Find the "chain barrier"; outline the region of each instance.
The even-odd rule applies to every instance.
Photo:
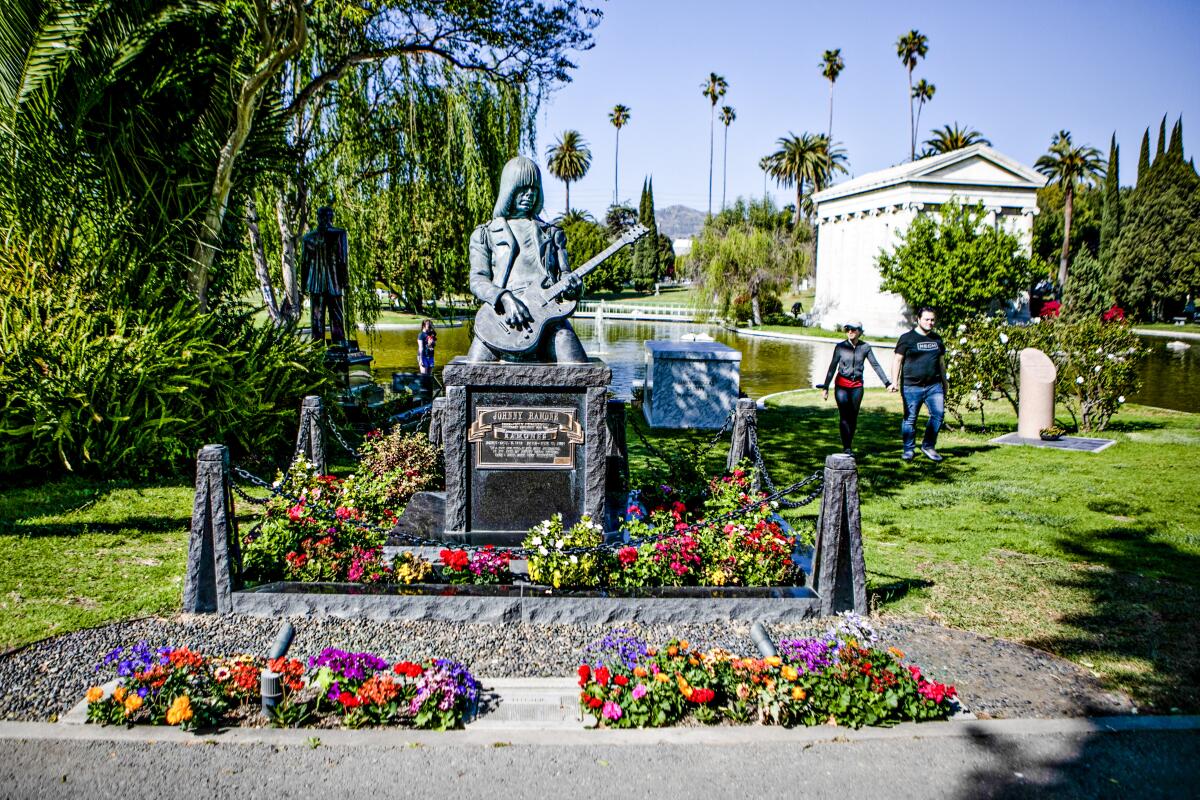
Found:
[[[730,432],[734,424],[736,416],[736,405],[729,413],[721,427],[710,439],[702,452],[703,455],[707,455],[725,435]]]
[[[231,481],[231,488],[236,495],[245,501],[253,505],[264,505],[268,503],[270,498],[257,498],[251,495],[243,489],[235,482]]]
[[[747,503],[732,511],[714,518],[694,522],[682,528],[659,531],[636,539],[638,545],[689,534],[709,526],[718,526],[772,504],[810,484],[817,483],[816,489],[796,505],[811,503],[821,492],[822,472],[818,471],[766,496]],[[352,524],[360,529],[389,537],[394,536],[411,545],[474,551],[482,550],[486,546],[445,542],[440,539],[431,539],[351,519],[340,519],[333,510],[316,507],[309,511],[335,522]],[[231,470],[247,482],[295,505],[302,503],[301,499],[287,493],[237,465],[232,465]],[[556,548],[556,552],[566,555],[578,555],[615,550],[629,545],[623,540],[592,546]],[[538,554],[538,548],[515,547],[495,547],[491,549],[507,552],[510,556],[518,558]]]
[[[327,411],[323,411],[324,422],[327,429],[338,444],[356,461],[361,458],[360,454],[354,447],[350,445],[329,415]]]
[[[757,431],[757,424],[751,424],[748,431],[751,451],[753,455],[755,466],[766,490],[771,494],[777,491],[768,471],[761,451],[759,447]],[[780,509],[795,509],[811,503],[820,493],[821,489],[819,489],[801,501],[780,500]]]

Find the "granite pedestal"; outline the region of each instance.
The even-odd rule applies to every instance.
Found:
[[[740,394],[740,366],[742,355],[740,351],[718,342],[647,341],[645,345],[647,364],[643,408],[648,423],[656,428],[719,430],[728,418]]]
[[[442,539],[475,544],[519,544],[531,527],[559,512],[570,526],[586,514],[603,524],[605,504],[607,440],[607,389],[612,376],[608,366],[596,358],[584,364],[473,363],[460,356],[445,367],[443,378],[445,389],[441,434],[447,470]]]

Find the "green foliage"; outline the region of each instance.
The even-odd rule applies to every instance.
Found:
[[[985,213],[981,204],[965,206],[953,199],[941,207],[939,215],[921,214],[899,237],[900,241],[892,252],[881,251],[878,260],[884,290],[898,293],[912,309],[927,304],[938,310],[943,326],[955,324],[985,310],[990,306],[1013,298],[1030,283],[1031,267],[1018,238],[1002,229],[984,224]]]
[[[1103,262],[1084,249],[1073,261],[1065,294],[1066,301],[1065,312],[1072,317],[1097,318],[1112,305],[1111,283]]]
[[[972,318],[958,327],[957,341],[949,343],[946,361],[950,388],[946,408],[962,425],[962,411],[983,411],[986,401],[998,396],[1008,401],[1015,415],[1019,405],[1020,351],[1026,348],[1037,348],[1049,356],[1059,372],[1055,388],[1056,402],[1065,406],[1085,433],[1104,430],[1126,399],[1138,390],[1137,367],[1145,352],[1129,325],[1101,322],[1097,316],[1046,318],[1029,326],[1009,326],[998,316]]]
[[[432,446],[424,434],[406,432],[397,428],[386,434],[369,433],[360,449],[360,460],[353,476],[346,481],[344,504],[360,511],[370,519],[392,518],[400,515],[415,493],[440,486],[445,479],[440,450]]]
[[[652,178],[647,178],[644,183],[638,210],[638,222],[649,229],[649,233],[636,243],[633,248],[631,275],[634,287],[641,291],[650,291],[664,272],[660,263],[660,247],[654,207]]]
[[[1145,172],[1139,172],[1138,184],[1125,200],[1112,274],[1113,286],[1117,303],[1138,318],[1156,320],[1168,316],[1168,303],[1182,303],[1186,295],[1195,295],[1200,286],[1200,178],[1191,164],[1185,160],[1182,148],[1181,122],[1177,124],[1171,147],[1160,155]]]
[[[577,268],[590,259],[604,250],[610,243],[610,238],[606,228],[588,219],[576,219],[564,222],[562,226],[567,239],[567,244],[570,261],[573,268]],[[584,279],[588,292],[617,291],[628,279],[628,258],[621,259],[622,251],[594,270]]]
[[[811,217],[813,206],[810,195],[828,185],[836,175],[847,171],[845,150],[836,143],[831,142],[825,134],[812,134],[807,132],[798,136],[793,133],[778,139],[779,149],[765,157],[763,164],[768,175],[776,180],[779,185],[786,187],[795,186],[796,190],[793,224],[798,226],[801,220],[801,212],[807,218]]]
[[[1114,265],[1121,224],[1121,202],[1119,178],[1119,147],[1113,133],[1111,142],[1103,192],[1103,207],[1098,254],[1101,264],[1105,270],[1111,270]]]
[[[186,471],[199,448],[210,441],[228,444],[235,459],[271,456],[291,438],[301,397],[330,391],[332,380],[319,351],[290,330],[256,326],[246,313],[196,316],[185,304],[141,311],[109,306],[105,300],[76,289],[36,289],[0,298],[0,474],[104,471],[107,476],[143,476]]]
[[[808,260],[806,242],[802,237],[805,227],[796,228],[797,233],[789,232],[783,217],[769,198],[747,204],[739,198],[732,206],[708,221],[689,258],[689,267],[700,281],[706,294],[716,293],[724,316],[736,316],[739,299],[745,297],[751,307],[747,318],[758,324],[763,324],[763,300],[772,295],[776,295],[802,272]]]
[[[604,567],[607,562],[606,553],[602,551],[579,554],[563,554],[563,548],[586,547],[596,547],[603,543],[604,535],[603,528],[586,515],[570,529],[564,529],[561,514],[555,514],[549,519],[532,527],[521,545],[535,551],[528,559],[529,576],[534,582],[554,587],[594,587],[600,585]]]
[[[1045,262],[1057,263],[1061,253],[1064,231],[1064,195],[1061,185],[1051,184],[1037,191],[1038,214],[1034,218],[1032,234],[1032,251],[1035,256]],[[1096,254],[1101,246],[1101,230],[1105,191],[1081,186],[1074,191],[1070,250],[1072,262],[1084,251]]]
[[[581,134],[575,130],[566,130],[547,151],[547,168],[552,175],[564,182],[566,189],[565,209],[570,210],[569,193],[570,183],[581,180],[589,170],[591,163],[591,152]]]

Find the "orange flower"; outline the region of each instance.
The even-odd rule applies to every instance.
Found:
[[[693,666],[697,666],[700,662],[693,656],[689,656],[688,661],[689,665]]]
[[[191,720],[194,715],[190,702],[190,698],[186,695],[180,695],[172,704],[167,712],[166,720],[169,725],[176,725]]]
[[[640,666],[634,667],[633,673],[636,677],[641,678],[647,677],[647,673],[646,669]]]
[[[689,648],[689,642],[685,639],[679,641],[679,647],[685,650]]]
[[[660,672],[660,673],[655,674],[654,678],[656,682],[663,683],[669,682],[669,676],[665,673]]]
[[[97,686],[93,686],[87,690],[86,698],[89,703],[96,703],[101,701],[104,695],[103,690]]]
[[[770,656],[765,659],[766,664],[772,667],[777,667],[781,665],[782,661],[781,657],[777,656]]]
[[[678,654],[678,648],[674,645],[668,646],[667,652],[668,656],[673,657]]]
[[[806,692],[800,687],[794,687],[791,693],[792,699],[798,701],[803,701],[806,697]]]
[[[904,652],[894,647],[889,647],[888,652],[898,659],[903,660],[905,656]]]
[[[112,696],[117,703],[123,703],[129,691],[124,686],[119,686],[114,689]]]
[[[125,715],[130,716],[141,708],[143,704],[143,699],[135,693],[131,693],[125,698],[124,705]]]
[[[782,677],[787,680],[792,681],[796,680],[798,676],[798,672],[792,665],[784,665],[781,670]]]
[[[764,678],[764,683],[765,687],[769,690],[773,690],[775,685],[775,679],[770,677]]]
[[[648,648],[647,651],[647,655],[651,657],[652,657],[656,656],[657,652],[657,648]]]

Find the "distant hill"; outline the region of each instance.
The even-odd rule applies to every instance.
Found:
[[[663,208],[655,209],[655,216],[659,232],[668,236],[673,239],[697,237],[701,232],[705,217],[704,213],[682,205],[674,205]]]

